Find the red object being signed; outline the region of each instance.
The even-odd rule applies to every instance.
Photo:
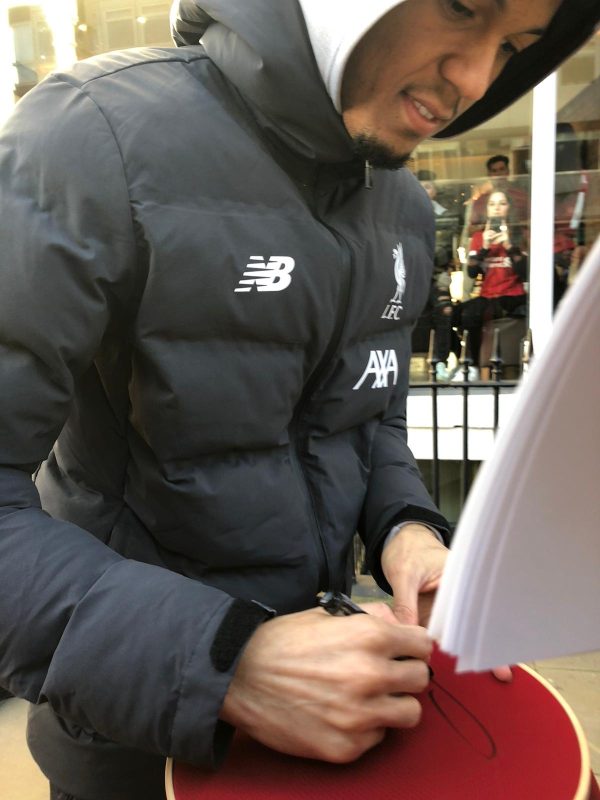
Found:
[[[415,730],[389,731],[385,741],[352,764],[335,765],[287,756],[271,750],[239,733],[220,771],[213,774],[183,763],[168,761],[166,783],[168,800],[352,800],[365,797],[380,800],[547,800],[590,800],[598,796],[591,774],[588,749],[581,727],[569,708],[552,687],[524,666],[515,668],[512,684],[501,684],[489,673],[455,675],[454,660],[436,651],[431,661],[434,674],[430,687],[420,696],[423,708],[422,722]]]

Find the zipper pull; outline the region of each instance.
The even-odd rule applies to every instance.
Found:
[[[366,614],[366,612],[355,603],[345,594],[339,591],[327,591],[317,598],[319,606],[332,615],[345,616],[356,614]]]
[[[364,182],[365,188],[369,190],[373,188],[372,173],[372,167],[368,159],[365,162],[365,171]]]

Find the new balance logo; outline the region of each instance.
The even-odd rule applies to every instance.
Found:
[[[358,390],[370,375],[374,377],[371,389],[388,388],[390,378],[390,374],[392,377],[391,385],[396,385],[398,378],[398,365],[397,356],[395,350],[372,350],[370,353],[368,364],[360,379],[353,388],[353,390]]]
[[[287,288],[291,282],[291,273],[295,266],[294,258],[282,256],[271,257],[267,264],[261,256],[251,256],[250,260],[238,285],[234,292],[250,292],[254,288],[259,292],[270,292],[281,291]]]

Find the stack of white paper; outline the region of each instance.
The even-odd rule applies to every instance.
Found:
[[[550,339],[519,389],[514,412],[500,432],[489,460],[483,465],[468,498],[453,541],[448,563],[434,606],[429,631],[445,651],[458,656],[458,671],[481,670],[505,664],[600,649],[600,238],[558,310]]]

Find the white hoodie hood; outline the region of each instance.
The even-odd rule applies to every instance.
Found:
[[[338,113],[341,113],[341,93],[342,79],[348,59],[356,45],[376,22],[394,7],[400,5],[403,0],[324,0],[299,0],[319,70],[328,92]]]

